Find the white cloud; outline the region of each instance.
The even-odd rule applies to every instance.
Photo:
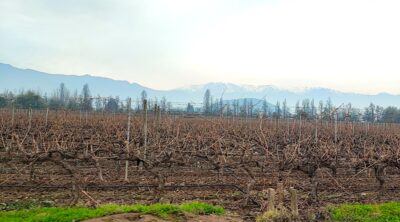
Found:
[[[374,1],[284,1],[277,4],[258,7],[227,18],[216,26],[209,32],[205,31],[203,35],[194,40],[188,49],[185,63],[189,63],[201,72],[206,72],[210,77],[222,73],[221,77],[238,81],[251,81],[251,83],[270,82],[282,84],[292,87],[297,85],[304,86],[322,85],[329,87],[367,92],[387,91],[400,92],[397,86],[391,83],[400,83],[398,75],[400,67],[398,62],[400,58],[400,30],[395,28],[400,20],[400,16],[397,12],[400,8],[397,2],[390,4]]]
[[[275,84],[281,87],[325,86],[341,90],[374,93],[384,91],[400,94],[400,30],[400,1],[347,0],[325,1],[318,0],[286,1],[195,0],[191,1],[179,0],[174,1],[160,0],[133,1],[127,0],[113,1],[101,0],[59,1],[1,0],[0,7],[4,13],[0,14],[0,62],[57,73],[92,73],[137,82],[151,87],[164,88],[214,81],[254,84]]]

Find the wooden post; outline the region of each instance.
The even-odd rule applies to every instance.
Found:
[[[158,120],[160,123],[161,119],[161,108],[162,107],[158,106]]]
[[[49,109],[48,107],[46,111],[45,121],[45,125],[47,128],[48,123],[48,119]]]
[[[284,187],[282,182],[279,182],[277,185],[277,206],[279,210],[283,209],[284,201]]]
[[[29,123],[28,128],[31,129],[32,123],[32,110],[30,107],[28,111],[28,115]]]
[[[94,153],[93,146],[94,145],[89,145],[90,147],[90,151],[93,156],[93,159],[95,163],[95,166],[98,172],[98,176],[101,181],[104,181],[102,169],[99,161],[99,158],[96,157]],[[87,147],[86,149],[86,153],[88,151]]]
[[[299,143],[301,141],[302,127],[302,117],[301,119],[302,114],[300,114],[299,121]]]
[[[154,110],[154,120],[155,130],[158,131],[160,118],[160,106],[156,104]]]
[[[156,127],[156,138],[157,144],[160,140],[160,130],[159,132],[160,126],[161,110],[160,106],[158,104],[157,108],[156,119],[157,124]]]
[[[13,101],[12,108],[12,114],[11,125],[14,126],[15,112],[15,105]]]
[[[157,124],[157,130],[159,127],[160,123],[161,113],[160,106],[157,106],[156,120]]]
[[[245,198],[245,203],[247,204],[249,202],[251,195],[251,190],[254,184],[254,183],[255,182],[251,181],[247,184]],[[219,172],[223,172],[223,167],[221,167],[218,173],[218,176],[219,178],[221,173]]]
[[[316,115],[315,120],[315,143],[319,142],[318,141],[318,119]]]
[[[337,139],[338,125],[337,121],[338,117],[337,118],[337,113],[335,113],[334,118],[334,125],[335,123],[334,128],[334,137],[335,135],[334,140],[335,144],[337,143]]]
[[[143,138],[144,154],[144,158],[146,161],[147,153],[147,101],[145,98],[143,101]]]
[[[311,200],[313,203],[317,203],[318,199],[318,183],[315,175],[310,178],[311,186],[312,186],[311,189]]]
[[[267,210],[270,211],[274,211],[275,209],[275,190],[271,188],[269,188],[268,191],[268,203]]]
[[[127,106],[128,110],[128,115],[127,130],[127,134],[126,151],[126,156],[128,156],[129,152],[130,141],[130,137],[131,121],[131,100],[129,97]],[[125,162],[125,181],[129,181],[128,177],[129,167],[129,162],[127,159]]]
[[[293,218],[298,218],[299,214],[298,207],[298,202],[297,191],[292,187],[290,187],[289,190],[291,198],[291,210]]]
[[[154,129],[157,129],[157,104],[154,105],[153,115],[154,113],[153,118],[153,125]]]
[[[290,120],[289,119],[285,120],[287,121],[287,133],[289,140],[290,138]]]
[[[103,181],[104,181],[102,170],[101,166],[99,162],[99,160],[96,156],[94,159],[95,161],[95,165],[98,171],[98,175],[100,180]],[[126,173],[125,179],[127,180],[127,175]],[[127,174],[127,171],[126,172]]]

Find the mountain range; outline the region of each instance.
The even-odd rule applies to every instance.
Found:
[[[73,75],[51,74],[30,69],[21,69],[8,64],[0,63],[0,91],[8,90],[17,92],[23,89],[30,89],[41,92],[49,95],[57,89],[61,82],[65,83],[66,87],[72,91],[77,90],[80,92],[84,84],[88,84],[93,96],[99,95],[104,96],[118,96],[122,98],[130,97],[134,99],[139,98],[142,91],[145,90],[150,98],[160,98],[165,96],[167,100],[177,104],[184,104],[188,102],[197,103],[201,103],[206,90],[209,89],[214,99],[218,99],[222,96],[224,100],[241,99],[247,98],[258,100],[266,98],[266,100],[273,104],[277,101],[282,102],[286,98],[288,106],[294,106],[297,101],[304,99],[314,99],[316,104],[321,100],[326,101],[329,97],[333,104],[337,106],[344,103],[351,103],[355,107],[365,107],[372,103],[383,106],[400,106],[400,95],[394,95],[387,93],[382,93],[371,95],[347,92],[341,92],[336,90],[325,88],[310,88],[299,91],[293,91],[279,88],[269,85],[254,86],[250,85],[240,85],[229,83],[222,83],[218,82],[199,85],[194,85],[168,90],[158,90],[143,86],[137,83],[130,83],[127,81],[114,80],[109,78],[99,77],[92,75]]]

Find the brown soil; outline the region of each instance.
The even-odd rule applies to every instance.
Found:
[[[128,213],[124,214],[120,214],[91,219],[83,221],[84,222],[131,222],[133,221],[138,222],[166,222],[170,220],[166,220],[162,219],[149,215],[142,215],[135,213]],[[226,216],[207,215],[203,215],[201,216],[197,216],[184,218],[180,218],[172,220],[172,221],[176,221],[199,222],[239,222],[244,221],[241,219],[236,217]]]

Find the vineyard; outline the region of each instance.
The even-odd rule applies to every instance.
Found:
[[[110,202],[122,203],[181,202],[189,200],[199,200],[223,206],[228,209],[239,213],[245,218],[251,218],[266,208],[266,190],[280,183],[287,189],[293,186],[299,193],[300,214],[304,215],[308,212],[315,212],[330,204],[349,202],[381,202],[400,199],[400,126],[396,124],[372,124],[343,121],[259,118],[209,117],[177,115],[169,115],[160,111],[136,113],[87,113],[67,111],[39,111],[6,109],[0,111],[0,202],[8,202],[17,199],[50,199],[61,205],[72,205],[81,202],[92,205]],[[288,201],[286,193],[283,200]]]

